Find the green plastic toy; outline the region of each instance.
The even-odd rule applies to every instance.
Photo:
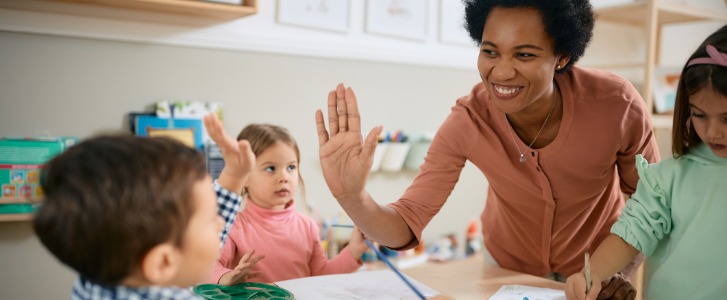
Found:
[[[295,299],[292,293],[284,289],[274,285],[248,282],[231,286],[227,286],[214,284],[205,284],[199,285],[193,288],[194,292],[206,299],[235,299],[258,300],[293,300]]]

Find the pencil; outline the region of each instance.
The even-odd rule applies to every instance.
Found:
[[[586,283],[586,292],[587,294],[591,287],[591,278],[590,269],[589,254],[587,251],[585,254],[585,259],[584,272]]]
[[[424,295],[401,273],[386,257],[386,256],[381,253],[372,243],[372,242],[367,239],[366,238],[365,242],[368,247],[374,251],[378,258],[382,261],[396,274],[404,281],[407,285],[420,299],[424,300],[426,299]]]

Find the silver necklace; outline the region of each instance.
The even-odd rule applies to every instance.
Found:
[[[530,152],[531,147],[537,139],[547,123],[548,120],[554,108],[555,104],[555,99],[553,99],[553,102],[549,111],[540,129],[532,141],[528,146],[527,150],[525,152],[526,154],[529,150]],[[519,161],[522,165],[526,162],[526,158],[525,157],[524,152],[521,152],[517,143],[514,137],[511,124],[509,124],[506,114],[505,117],[510,134],[515,145],[517,149],[520,154]]]

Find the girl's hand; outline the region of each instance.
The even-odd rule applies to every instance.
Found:
[[[587,294],[586,291],[586,282],[584,273],[580,272],[574,274],[567,278],[565,289],[566,299],[571,300],[596,300],[599,293],[601,289],[601,281],[592,271],[592,285]]]
[[[360,118],[355,94],[351,88],[344,88],[343,84],[339,84],[334,91],[330,92],[328,96],[328,115],[330,131],[327,130],[321,110],[316,111],[316,121],[319,143],[319,155],[324,178],[333,196],[338,200],[358,197],[364,189],[367,177],[373,161],[373,156],[377,143],[377,138],[382,130],[380,126],[371,130],[363,143],[360,125]]]
[[[252,269],[258,261],[264,258],[264,255],[254,255],[255,251],[254,249],[244,254],[237,266],[231,271],[226,273],[219,279],[218,283],[221,285],[233,285],[245,282],[249,279],[257,277],[260,273],[259,271],[252,271]]]
[[[362,232],[356,227],[354,227],[348,243],[349,250],[353,256],[357,260],[361,260],[362,253],[366,251],[368,247],[365,242],[365,238]]]

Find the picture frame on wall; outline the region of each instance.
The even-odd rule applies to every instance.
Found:
[[[476,44],[472,41],[464,27],[464,5],[462,1],[440,0],[440,26],[439,39],[441,43],[465,46],[472,46]]]
[[[425,40],[428,34],[429,4],[429,0],[368,0],[366,11],[366,32],[409,39],[420,40]]]
[[[277,22],[282,24],[293,25],[345,33],[350,30],[350,0],[278,0],[277,11]]]

